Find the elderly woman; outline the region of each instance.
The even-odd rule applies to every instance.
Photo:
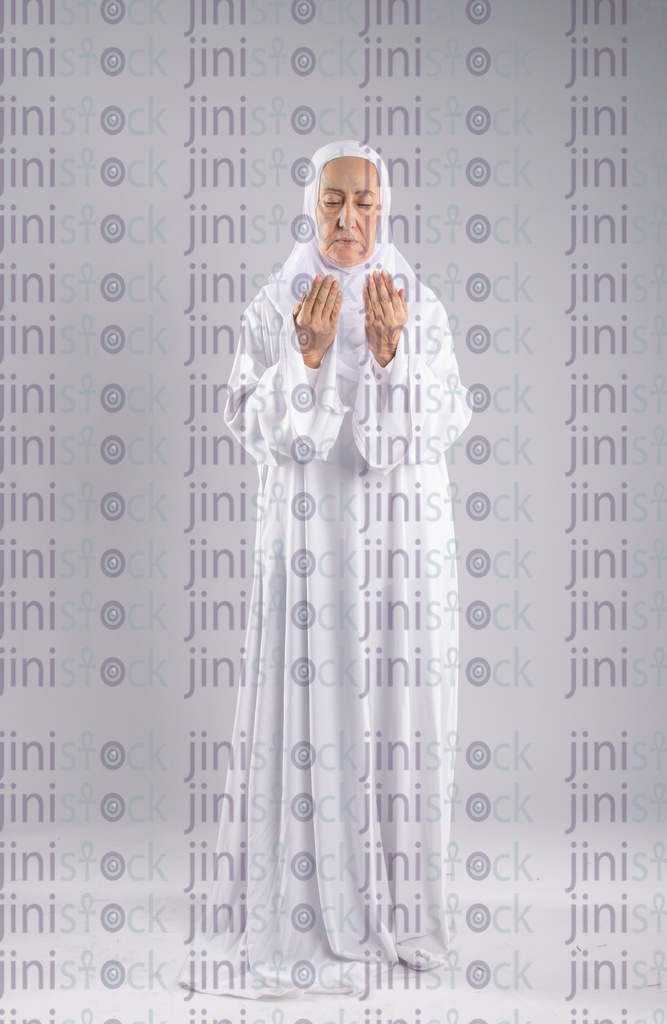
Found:
[[[445,895],[448,798],[453,768],[447,738],[456,725],[458,648],[456,563],[452,556],[453,523],[444,450],[456,442],[472,416],[459,375],[445,309],[389,240],[390,191],[386,167],[377,152],[356,142],[338,142],[314,153],[298,241],[280,273],[274,275],[246,310],[229,385],[225,422],[259,466],[256,558],[243,678],[239,693],[218,838],[218,876],[208,900],[206,930],[181,971],[180,984],[201,991],[272,998],[302,993],[357,994],[394,982],[407,968],[426,969],[442,965],[452,936]]]

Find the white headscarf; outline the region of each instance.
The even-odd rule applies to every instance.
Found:
[[[408,331],[419,312],[417,300],[418,288],[414,272],[392,241],[389,220],[391,193],[387,169],[380,155],[367,145],[351,140],[343,140],[328,144],[316,151],[311,160],[302,162],[305,181],[303,213],[292,225],[297,242],[280,271],[270,277],[264,292],[283,315],[291,314],[305,286],[309,287],[316,274],[332,274],[339,282],[344,297],[335,346],[337,360],[341,371],[354,378],[358,375],[360,363],[367,353],[364,328],[364,307],[362,289],[366,276],[375,269],[388,269],[398,288],[404,287],[409,308]],[[360,157],[374,164],[378,174],[380,187],[380,216],[377,223],[376,244],[367,261],[350,267],[341,267],[331,262],[319,249],[317,235],[317,210],[321,173],[327,163],[339,157]]]

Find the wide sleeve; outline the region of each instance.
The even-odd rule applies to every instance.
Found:
[[[352,420],[355,443],[371,468],[385,474],[400,463],[438,462],[444,455],[444,451],[457,441],[472,417],[472,409],[467,399],[468,392],[460,380],[451,332],[444,307],[439,303],[425,324],[404,328],[393,359],[386,367],[381,367],[369,352],[361,366],[361,374]]]
[[[261,293],[243,314],[239,340],[228,385],[224,420],[230,430],[257,463],[278,466],[293,460],[302,462],[318,459],[326,461],[339,433],[343,417],[348,410],[340,400],[336,386],[336,363],[330,347],[316,371],[306,367],[300,351],[291,313],[283,317]]]

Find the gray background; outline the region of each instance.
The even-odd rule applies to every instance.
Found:
[[[235,4],[233,25],[225,12],[187,36],[188,5],[128,3],[118,24],[104,22],[105,5],[60,4],[53,24],[12,24],[4,11],[4,268],[3,436],[4,686],[0,701],[3,736],[4,984],[9,989],[11,963],[38,959],[45,967],[44,991],[28,993],[19,975],[5,1005],[42,1020],[201,1020],[190,1008],[239,1020],[241,1003],[199,996],[189,1004],[174,983],[188,923],[187,855],[216,841],[215,821],[189,823],[188,749],[191,737],[229,738],[237,691],[225,681],[188,694],[191,650],[240,662],[240,604],[250,594],[251,576],[196,580],[194,598],[232,602],[235,629],[200,630],[189,643],[189,549],[252,550],[255,522],[238,519],[239,501],[256,488],[255,464],[222,456],[188,474],[190,438],[226,436],[219,405],[187,422],[190,383],[226,383],[233,355],[225,332],[189,365],[189,329],[227,325],[235,337],[243,308],[290,251],[303,196],[291,168],[327,141],[363,134],[365,105],[383,110],[368,139],[387,161],[407,160],[409,179],[395,164],[392,201],[397,246],[440,294],[450,317],[463,383],[487,387],[491,400],[449,455],[458,542],[461,619],[460,706],[451,857],[452,897],[463,939],[438,987],[373,996],[370,1014],[426,1020],[580,1020],[584,1010],[613,1020],[662,1019],[664,848],[664,569],[664,438],[665,10],[645,2],[605,4],[571,35],[569,3],[413,4],[405,26],[401,4],[363,35],[363,3]],[[579,903],[610,903],[617,925],[569,942],[571,851],[613,854],[619,871],[577,887]],[[570,641],[570,553],[574,543],[615,552],[616,572],[578,582],[578,602],[611,601],[617,614]],[[612,794],[617,815],[570,825],[570,748],[574,735],[615,745],[614,771],[605,755],[576,776],[578,795]],[[612,437],[617,456],[571,468],[570,393],[573,382],[613,385],[617,404],[577,412],[575,437]],[[577,325],[613,325],[618,348],[570,358],[572,263],[580,291],[586,263],[592,300],[577,305]],[[575,159],[588,156],[591,180],[571,197],[571,107],[611,107],[617,129],[577,138]],[[571,690],[571,647],[617,663],[617,684]],[[572,204],[580,214],[613,216],[617,242],[590,241],[569,254]],[[190,498],[203,490],[232,494],[238,512],[188,530]],[[234,235],[189,248],[189,216],[203,207],[234,219]],[[306,1001],[282,1008],[286,1019],[354,1021],[363,1018],[364,1006]],[[219,131],[189,145],[189,108],[205,98],[234,112],[233,132],[222,114]],[[618,513],[569,529],[571,493],[613,494]],[[190,271],[232,274],[234,295],[201,302],[188,314]],[[571,961],[611,960],[617,972],[614,992],[604,970],[599,984],[569,1000]],[[186,87],[193,46],[228,47],[235,61]],[[55,856],[54,876],[11,881],[9,851]],[[54,930],[10,929],[9,906],[33,902],[54,910]],[[54,658],[53,683],[40,688],[29,673],[11,686],[10,658]],[[10,442],[28,435],[55,439],[54,460],[11,459]],[[53,327],[54,348],[11,348],[10,325]],[[54,550],[54,574],[21,570],[11,573],[11,551]],[[54,492],[54,518],[20,515],[21,494]],[[501,911],[483,934],[467,930],[464,916],[473,902]],[[485,851],[495,868],[483,882],[470,879],[465,862],[473,851]],[[466,969],[474,959],[489,964],[493,981],[478,993],[466,982]],[[100,511],[102,496],[115,491],[127,502],[124,518],[110,523]],[[122,437],[127,455],[116,466],[104,462],[99,447],[110,434]],[[472,821],[465,803],[477,791],[489,795],[493,810],[485,822]],[[126,570],[118,579],[105,576],[99,558],[112,547],[124,553]],[[118,882],[104,877],[99,862],[109,850],[122,854],[127,870]],[[116,355],[104,351],[99,336],[109,323],[123,328],[127,342]],[[189,197],[190,158],[208,160],[208,184]],[[123,683],[105,686],[99,668],[113,655],[127,666]],[[109,105],[121,107],[127,121],[120,134],[105,133],[100,116]],[[480,135],[466,127],[466,113],[477,104],[488,109],[492,125]],[[486,686],[471,685],[465,667],[480,656],[494,669]],[[592,301],[593,274],[614,274],[618,294]],[[221,791],[224,772],[197,771],[195,793]],[[466,224],[478,214],[488,218],[492,235],[482,244],[467,237]],[[483,771],[470,768],[465,753],[480,740],[494,755]],[[387,131],[387,108],[401,104],[410,112],[409,130]],[[100,806],[109,792],[123,797],[126,813],[117,821],[106,821]],[[101,613],[109,600],[123,604],[126,620],[118,630],[105,627]],[[382,53],[382,73],[363,85],[365,46]],[[117,302],[105,298],[101,283],[107,274],[121,274],[127,290]],[[493,567],[477,579],[465,565],[470,551],[487,551]],[[108,383],[125,389],[123,409],[110,413],[100,399]],[[53,385],[53,404],[41,410],[20,388]],[[114,933],[103,928],[105,906],[122,906],[127,926]],[[319,126],[306,133],[290,120],[296,107],[310,106]],[[126,761],[113,771],[100,756],[110,740],[122,744]],[[116,960],[128,973],[120,989],[105,986],[105,963]],[[487,628],[474,629],[465,615],[480,600],[492,613]],[[124,238],[107,242],[101,225],[113,213],[125,222]],[[466,503],[478,491],[497,510],[476,521]],[[290,61],[301,46],[314,54],[313,72],[298,75]],[[490,165],[489,183],[472,184],[465,170],[480,157]],[[465,290],[476,274],[487,275],[491,295],[478,302]],[[489,329],[493,344],[480,354],[468,340],[475,324]],[[41,770],[21,745],[32,741],[54,751]],[[54,222],[41,241],[20,219],[32,214]],[[44,133],[22,120],[21,108],[35,105],[45,112]],[[111,157],[123,162],[124,181],[107,185],[103,166]],[[45,802],[42,822],[34,800],[12,814],[11,798],[34,793]],[[388,76],[388,48],[402,46],[410,59],[406,75],[400,58]],[[20,168],[30,157],[43,161],[45,184]],[[479,46],[490,56],[485,74],[465,60]],[[221,156],[234,166],[233,186],[223,165],[215,186],[211,161]],[[102,55],[112,46],[126,57],[118,75]],[[603,165],[596,185],[592,161],[614,160],[614,188]],[[22,601],[44,604],[43,628],[33,609],[22,622]],[[474,436],[487,439],[490,457],[476,462]],[[22,49],[44,53],[43,75],[32,56],[22,70]],[[246,1019],[266,1019],[270,1008],[248,1004]],[[45,295],[21,281],[29,274],[42,275]],[[627,686],[619,680],[623,648],[628,658]],[[572,51],[577,52],[578,81],[570,88]],[[10,630],[11,601],[19,602],[17,629]],[[150,904],[162,913],[152,924],[142,911]],[[627,521],[619,513],[622,492],[628,495]],[[529,514],[511,512],[516,494]],[[525,870],[504,872],[515,856]],[[581,78],[586,47],[590,74]]]

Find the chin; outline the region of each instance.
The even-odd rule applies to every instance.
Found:
[[[360,253],[356,248],[348,253],[344,251],[337,254],[326,253],[327,258],[339,266],[346,267],[357,265],[362,263],[367,259],[367,255],[364,251]]]

